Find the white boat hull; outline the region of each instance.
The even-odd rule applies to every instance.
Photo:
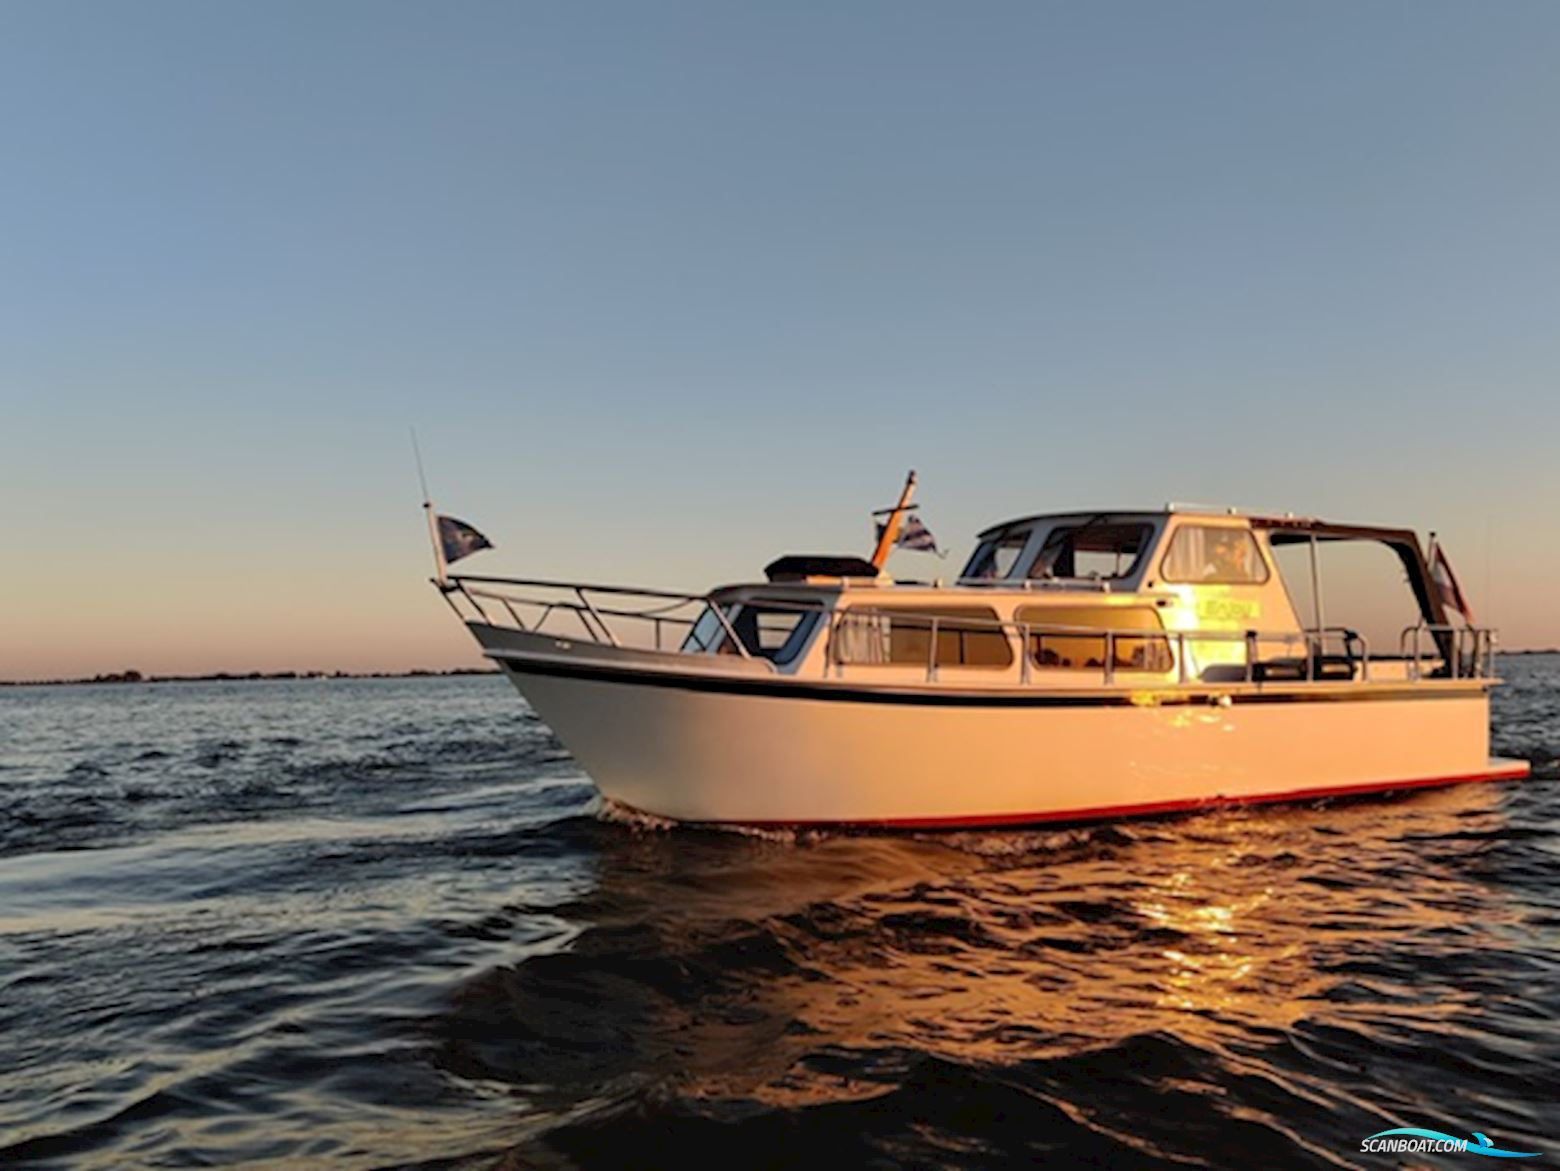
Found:
[[[650,813],[685,821],[763,825],[842,824],[914,827],[988,825],[1116,817],[1234,802],[1285,800],[1527,775],[1527,764],[1489,758],[1487,681],[1289,687],[1255,686],[1149,691],[1050,692],[896,691],[733,674],[714,676],[511,651],[493,655],[608,798]]]

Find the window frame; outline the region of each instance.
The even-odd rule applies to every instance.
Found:
[[[1019,607],[1014,618],[1022,627],[1061,626],[1077,633],[1029,634],[1025,639],[1024,651],[1034,669],[1106,671],[1107,666],[1104,660],[1108,633],[1115,635],[1116,660],[1108,668],[1114,672],[1133,671],[1151,674],[1166,674],[1176,670],[1177,662],[1171,633],[1164,625],[1163,615],[1152,605],[1092,605],[1071,603],[1066,605],[1032,605]],[[1047,621],[1047,615],[1062,610],[1069,611],[1090,610],[1109,615],[1147,616],[1153,623],[1143,628],[1107,626],[1092,627],[1074,623]],[[1046,639],[1071,639],[1099,643],[1099,662],[1048,662],[1040,657]],[[1144,645],[1145,663],[1137,664],[1120,658],[1123,643]],[[1148,662],[1149,655],[1156,652],[1160,656],[1155,662]]]
[[[686,634],[677,653],[697,655],[738,654],[737,644],[741,645],[752,659],[764,659],[780,667],[794,663],[810,647],[823,615],[821,608],[807,604],[761,598],[745,598],[708,602]],[[757,621],[765,613],[797,614],[798,621],[780,646],[771,650],[764,648],[758,640],[759,632]],[[754,641],[751,645],[743,636],[744,617],[750,611],[754,612]],[[733,643],[731,631],[736,633],[738,643]],[[725,616],[722,623],[716,611]]]
[[[1158,579],[1168,584],[1197,586],[1206,585],[1259,587],[1267,585],[1272,579],[1274,571],[1263,548],[1263,542],[1257,539],[1256,532],[1250,528],[1232,525],[1186,523],[1176,526],[1170,535],[1159,561]],[[1175,552],[1175,548],[1183,533],[1195,531],[1208,533],[1244,535],[1255,555],[1255,563],[1262,571],[1261,577],[1228,578],[1218,577],[1185,578],[1172,576],[1166,570]]]
[[[905,667],[991,671],[1008,671],[1017,663],[1012,635],[994,607],[969,604],[923,608],[867,604],[848,607],[840,612],[839,622],[843,624],[856,620],[888,620],[888,629],[879,636],[885,638],[889,657],[879,661],[841,657],[846,640],[836,639],[830,649],[829,660],[831,665],[862,668]],[[897,614],[914,635],[919,632],[927,641],[926,652],[914,657],[893,659],[894,635],[894,618]],[[969,635],[1001,642],[1004,658],[1002,662],[968,662]],[[957,657],[944,658],[945,639],[956,635]],[[931,622],[934,617],[939,621],[935,651],[931,644]],[[941,625],[945,622],[964,623],[964,627]]]
[[[1021,564],[1027,564],[1026,555],[1037,534],[1038,527],[1030,521],[1013,525],[981,540],[961,571],[958,580],[962,582],[998,582],[1011,579]],[[987,576],[975,572],[980,563],[988,557],[994,560],[998,551],[1005,547],[1017,548],[1013,561],[1005,571]]]
[[[729,601],[717,601],[712,599],[707,601],[705,607],[694,620],[678,649],[678,653],[692,655],[709,655],[719,653],[720,646],[730,639],[726,627],[735,611],[737,603]]]
[[[760,598],[742,600],[734,608],[729,620],[750,657],[766,659],[778,666],[789,665],[802,655],[811,643],[822,615],[819,607]],[[759,630],[758,621],[765,614],[795,614],[798,620],[781,645],[771,652],[764,649],[758,641]],[[742,637],[744,620],[751,610],[753,614],[755,645],[749,645]]]
[[[1113,520],[1106,517],[1074,523],[1057,523],[1048,527],[1023,572],[1024,579],[1032,581],[1082,581],[1121,582],[1136,576],[1155,546],[1158,526],[1154,522],[1144,519],[1129,519]],[[1035,571],[1055,539],[1059,538],[1058,558],[1072,535],[1092,527],[1101,529],[1132,528],[1138,530],[1139,546],[1132,560],[1121,572],[1107,575],[1054,575],[1035,577]],[[1072,553],[1075,560],[1078,552],[1075,546]]]

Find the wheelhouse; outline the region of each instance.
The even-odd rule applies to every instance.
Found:
[[[1030,517],[996,526],[980,534],[977,546],[959,576],[960,585],[990,585],[1035,582],[1107,582],[1126,589],[1140,579],[1146,558],[1163,529],[1164,517],[1150,514],[1098,513]]]

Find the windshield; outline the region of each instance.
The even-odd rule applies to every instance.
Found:
[[[1009,529],[984,541],[979,545],[961,574],[961,578],[994,580],[1007,577],[1027,544],[1032,530],[1028,527],[1017,529]]]
[[[1055,528],[1048,535],[1028,574],[1031,579],[1062,578],[1104,580],[1125,578],[1134,572],[1154,532],[1153,525],[1144,522],[1122,523],[1089,522]]]
[[[714,604],[708,604],[690,629],[680,649],[684,653],[699,654],[712,652],[726,636],[726,627],[722,619],[722,614]],[[732,607],[724,607],[727,622]]]
[[[781,666],[790,662],[805,648],[818,622],[818,610],[792,603],[757,600],[738,604],[726,604],[720,612],[712,605],[708,606],[690,630],[681,648],[684,653],[701,654],[740,654],[744,649],[749,656],[765,658]],[[741,642],[741,651],[732,640],[732,631]]]

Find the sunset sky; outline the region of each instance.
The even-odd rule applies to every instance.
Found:
[[[1560,67],[1560,6],[1551,2],[1015,3],[83,3],[7,4],[0,47],[0,509],[0,679],[143,671],[438,668],[480,661],[427,582],[430,564],[407,428],[417,426],[436,500],[496,542],[470,569],[690,587],[750,577],[780,551],[867,551],[869,510],[892,502],[907,467],[919,469],[924,519],[955,557],[895,556],[907,576],[947,573],[985,523],[1025,512],[1198,500],[1440,530],[1477,604],[1511,647],[1560,645]]]

